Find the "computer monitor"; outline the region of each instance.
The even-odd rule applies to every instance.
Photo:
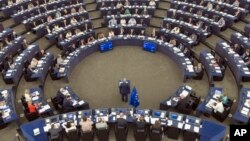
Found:
[[[159,111],[155,112],[154,113],[155,116],[160,116],[161,114],[161,112]]]

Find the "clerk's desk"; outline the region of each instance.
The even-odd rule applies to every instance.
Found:
[[[178,48],[169,44],[169,43],[165,42],[161,40],[145,36],[139,36],[135,35],[131,36],[127,35],[117,35],[119,36],[110,37],[106,37],[102,39],[95,40],[95,41],[86,45],[82,46],[78,48],[73,52],[68,55],[64,60],[57,73],[58,78],[59,77],[64,77],[68,82],[68,79],[71,73],[75,66],[86,57],[91,54],[99,50],[100,45],[101,45],[106,42],[111,41],[114,47],[115,46],[139,46],[143,47],[144,41],[148,41],[153,42],[157,44],[157,50],[167,55],[168,56],[178,64],[182,71],[183,78],[184,82],[187,78],[191,78],[197,75],[194,71],[194,67],[190,60],[190,58],[186,57],[182,51]]]
[[[200,135],[200,138],[206,137],[206,140],[210,141],[215,140],[219,140],[223,138],[225,134],[226,128],[225,126],[208,120],[204,120],[199,118],[187,115],[177,113],[173,112],[158,110],[143,109],[119,108],[100,108],[102,109],[85,110],[67,113],[61,114],[62,115],[57,115],[43,119],[44,121],[43,128],[46,133],[50,128],[52,123],[62,126],[63,123],[70,121],[79,126],[83,116],[84,116],[96,123],[100,117],[106,121],[111,124],[115,122],[112,117],[119,116],[119,113],[121,111],[125,112],[125,116],[126,120],[130,120],[126,114],[129,114],[134,119],[132,123],[136,121],[135,119],[142,115],[145,117],[146,121],[149,125],[154,124],[155,120],[160,120],[162,127],[166,128],[166,132],[173,135],[178,137],[181,131],[185,132],[189,132],[196,135]],[[211,133],[211,127],[214,130]],[[119,112],[111,112],[118,110]],[[171,131],[179,131],[173,133]],[[206,141],[203,139],[201,139],[201,141]]]

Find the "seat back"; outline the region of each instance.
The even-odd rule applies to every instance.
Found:
[[[147,134],[146,129],[135,129],[134,134],[135,140],[138,141],[145,141],[146,139]]]
[[[99,141],[108,141],[109,139],[109,129],[97,129],[96,132],[98,140]]]
[[[119,141],[126,141],[127,139],[128,127],[121,126],[117,126],[117,124],[115,128],[115,132],[116,140]]]
[[[85,132],[81,131],[81,139],[84,141],[94,141],[94,136],[93,131],[89,131]]]
[[[158,130],[153,129],[152,131],[151,129],[150,136],[150,141],[161,141],[162,137],[162,132]]]

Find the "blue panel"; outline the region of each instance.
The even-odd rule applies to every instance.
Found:
[[[144,51],[145,50],[153,53],[156,52],[157,47],[156,43],[147,41],[144,41],[143,46]]]
[[[113,45],[112,41],[107,41],[109,42],[106,42],[100,45],[99,48],[100,51],[103,52],[109,51],[113,49]]]

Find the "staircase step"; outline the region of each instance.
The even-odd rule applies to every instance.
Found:
[[[88,11],[92,11],[96,10],[96,3],[92,3],[90,4],[86,4],[86,10]]]
[[[160,28],[163,23],[163,19],[162,18],[154,17],[152,19],[151,17],[150,24],[151,26],[158,27]]]
[[[155,17],[164,18],[166,15],[166,10],[163,10],[157,9],[154,14]]]
[[[94,27],[95,28],[101,28],[102,27],[102,23],[105,21],[102,19],[95,19],[91,21],[93,22],[92,23]]]
[[[158,8],[163,9],[161,10],[166,10],[170,8],[170,3],[164,1],[160,1],[159,4]]]
[[[96,19],[101,18],[101,14],[100,11],[90,11],[92,12],[88,12],[90,18],[92,19]]]

